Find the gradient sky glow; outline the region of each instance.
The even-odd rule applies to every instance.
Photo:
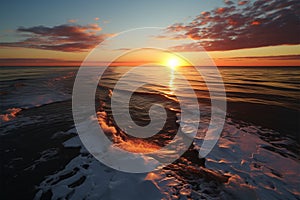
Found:
[[[218,66],[300,66],[300,39],[299,35],[300,31],[300,0],[273,0],[269,1],[257,0],[245,1],[231,0],[194,0],[184,1],[174,0],[154,1],[142,0],[124,1],[118,0],[94,1],[15,1],[2,1],[0,12],[0,66],[15,65],[79,65],[88,53],[92,49],[100,42],[122,31],[140,27],[162,27],[165,31],[156,36],[156,40],[173,40],[178,45],[172,45],[167,48],[183,55],[194,55],[198,50],[198,45],[203,46]],[[131,48],[130,41],[124,42],[124,47]],[[105,55],[101,61],[107,62]],[[128,60],[128,64],[136,61]]]

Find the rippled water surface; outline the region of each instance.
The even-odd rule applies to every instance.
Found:
[[[144,199],[300,199],[299,125],[300,95],[300,69],[289,67],[284,68],[272,67],[267,68],[233,67],[218,68],[225,85],[227,105],[227,115],[221,136],[216,146],[206,158],[205,165],[190,153],[172,164],[160,170],[144,174],[130,174],[116,171],[102,164],[89,154],[80,141],[73,123],[71,104],[73,82],[78,68],[66,67],[1,67],[0,72],[1,116],[1,160],[3,172],[1,176],[2,185],[0,195],[4,199],[10,198],[63,199]],[[168,68],[146,68],[143,74],[133,74],[118,92],[119,100],[122,104],[122,95],[131,92],[130,88],[141,83],[147,84],[135,91],[130,103],[131,116],[138,125],[146,125],[149,121],[149,105],[159,102],[163,104],[168,114],[167,125],[161,133],[160,137],[154,137],[147,141],[133,139],[125,135],[114,122],[111,115],[110,99],[116,83],[130,67],[112,67],[107,69],[100,81],[93,79],[93,68],[90,69],[90,84],[98,88],[95,98],[98,119],[86,119],[81,126],[88,126],[91,120],[98,120],[108,136],[120,148],[133,152],[143,152],[152,151],[164,145],[178,131],[188,134],[195,129],[189,120],[183,121],[183,126],[179,127],[181,111],[177,100],[181,98],[185,105],[200,109],[201,118],[193,146],[196,150],[200,148],[211,117],[211,98],[204,80],[195,69],[189,67],[181,68],[175,71]],[[190,105],[192,95],[186,91],[188,86],[183,79],[187,79],[195,92],[199,105]],[[211,82],[211,89],[218,93],[220,82]],[[215,75],[207,68],[201,68],[212,79]],[[115,113],[122,115],[122,107]],[[216,100],[223,101],[219,96],[214,96]],[[185,76],[176,76],[178,72]]]

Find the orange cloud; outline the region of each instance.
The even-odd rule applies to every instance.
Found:
[[[208,51],[219,51],[261,47],[281,45],[295,45],[300,44],[300,38],[298,33],[300,32],[300,20],[299,16],[300,4],[300,0],[287,0],[265,1],[257,0],[253,2],[247,1],[239,1],[238,5],[247,5],[243,6],[233,5],[232,1],[224,1],[227,6],[204,12],[199,15],[194,17],[189,23],[176,23],[166,28],[165,38],[174,39],[185,39],[190,38],[194,40],[194,42],[172,47],[171,50],[178,51],[201,51],[203,46]],[[159,38],[163,38],[161,35]]]
[[[224,0],[224,2],[226,5],[230,5],[234,4],[232,1],[228,0]]]
[[[253,25],[259,25],[262,24],[258,21],[254,21],[250,24]]]
[[[248,3],[248,1],[240,1],[239,0],[238,5],[244,5]]]
[[[0,43],[0,47],[19,47],[39,49],[46,50],[52,50],[68,52],[78,52],[87,51],[93,48],[108,37],[109,37],[113,34],[101,34],[97,33],[103,29],[97,24],[89,24],[84,26],[72,24],[73,25],[61,25],[52,27],[40,26],[28,27],[30,28],[21,27],[17,29],[17,32],[24,34],[25,33],[27,34],[27,38],[23,40],[16,42],[6,42]]]
[[[79,20],[73,19],[68,20],[69,23],[75,23]]]
[[[281,55],[277,56],[261,56],[243,57],[239,57],[219,58],[214,58],[214,60],[217,66],[300,66],[300,55]]]

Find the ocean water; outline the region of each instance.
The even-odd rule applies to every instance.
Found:
[[[79,138],[73,121],[71,104],[73,84],[78,68],[68,67],[0,67],[0,77],[1,111],[0,115],[1,125],[1,160],[2,165],[1,182],[1,199],[24,197],[39,199],[140,199],[143,195],[143,199],[300,199],[299,154],[300,69],[295,67],[219,67],[226,91],[227,113],[223,130],[218,143],[205,159],[205,168],[202,161],[186,156],[160,170],[143,174],[132,174],[116,171],[97,161],[84,147]],[[110,99],[117,82],[130,68],[126,67],[110,67],[105,72],[98,84],[95,98],[98,121],[102,122],[101,128],[106,129],[107,136],[121,148],[134,152],[146,152],[161,147],[179,130],[188,134],[192,129],[178,126],[180,113],[181,114],[178,98],[182,100],[184,105],[190,105],[192,95],[186,92],[188,88],[182,77],[177,77],[174,73],[182,73],[195,92],[199,105],[193,109],[200,109],[201,118],[193,146],[196,150],[201,147],[203,136],[208,127],[211,115],[211,100],[206,83],[193,68],[185,67],[175,71],[168,68],[146,68],[143,74],[132,74],[128,82],[119,89],[119,104],[123,103],[122,94],[131,93],[130,88],[141,83],[147,84],[135,91],[130,101],[131,117],[139,125],[143,126],[151,122],[148,113],[150,104],[161,102],[169,114],[166,127],[162,131],[159,137],[143,141],[130,138],[115,124],[111,111]],[[216,82],[212,84],[216,90],[221,83]],[[123,111],[121,107],[115,114],[121,115]],[[82,126],[88,126],[89,120],[82,122]],[[181,93],[175,94],[172,89],[178,89]],[[91,77],[91,85],[98,82]],[[165,82],[165,86],[158,84],[161,80]],[[209,73],[209,67],[203,69]]]

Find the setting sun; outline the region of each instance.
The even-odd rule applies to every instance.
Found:
[[[175,58],[170,58],[167,62],[167,66],[173,69],[177,68],[180,64],[180,63],[179,59]]]
[[[191,64],[189,63],[184,59],[178,56],[174,55],[168,55],[167,57],[162,64],[167,67],[172,68],[170,69],[175,69],[181,66],[190,66]]]

